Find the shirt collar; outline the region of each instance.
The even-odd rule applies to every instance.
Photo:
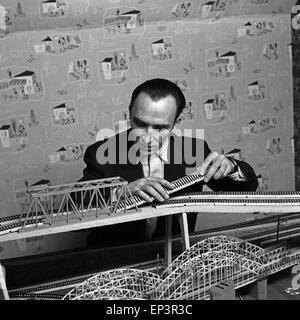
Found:
[[[168,153],[169,141],[169,137],[168,139],[167,137],[162,146],[156,154],[164,163],[168,162]],[[135,164],[138,164],[140,162],[144,163],[144,159],[146,161],[148,160],[137,157],[136,160]]]
[[[167,138],[164,142],[164,143],[159,151],[159,155],[161,159],[165,162],[168,162],[168,150],[169,142],[169,138]]]

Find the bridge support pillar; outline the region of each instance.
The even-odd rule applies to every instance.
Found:
[[[257,300],[267,300],[267,278],[259,280],[258,280],[256,284],[256,292]]]
[[[169,215],[165,217],[165,246],[164,251],[166,267],[168,267],[172,262],[172,215]]]
[[[165,219],[166,219],[165,228],[165,244],[164,251],[166,267],[168,267],[172,262],[172,215],[168,215]],[[182,214],[178,214],[178,217],[180,225],[181,232],[182,246],[182,251],[188,250],[190,248],[189,231],[188,227],[187,214],[185,213],[180,213]]]
[[[185,251],[189,249],[190,247],[189,232],[188,228],[187,213],[181,213],[178,218],[179,218],[180,227],[181,231],[182,245],[182,250]]]
[[[5,271],[4,267],[0,264],[0,300],[9,300],[9,297],[6,285],[5,275]]]

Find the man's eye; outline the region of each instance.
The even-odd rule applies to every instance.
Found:
[[[147,126],[145,125],[138,125],[137,124],[138,128],[143,129],[147,129]]]
[[[134,121],[137,126],[143,128],[145,128],[147,125],[146,124],[139,121]]]

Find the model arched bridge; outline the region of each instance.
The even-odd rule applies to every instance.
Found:
[[[161,299],[176,300],[181,300],[193,299],[197,300],[210,299],[210,289],[219,283],[225,281],[232,281],[236,289],[265,278],[270,275],[292,266],[300,262],[300,252],[291,252],[282,247],[272,251],[268,251],[252,244],[234,237],[222,236],[216,236],[197,243],[177,257],[160,276],[151,272],[134,269],[116,269],[101,273],[94,276],[79,285],[66,295],[63,299],[78,300],[95,300],[118,299],[127,300],[148,299],[157,300]]]

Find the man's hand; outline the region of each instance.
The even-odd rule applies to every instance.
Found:
[[[149,177],[147,178],[142,178],[132,182],[128,184],[128,187],[132,195],[138,196],[147,202],[152,202],[153,200],[157,200],[161,202],[164,201],[169,198],[169,196],[166,190],[167,189],[174,189],[174,187],[171,183],[164,179],[160,178],[153,177]]]
[[[197,170],[200,174],[205,175],[204,183],[205,182],[206,183],[212,178],[216,180],[224,178],[230,174],[233,170],[235,166],[234,163],[225,156],[216,152],[211,152],[204,161],[201,167],[200,166]]]

